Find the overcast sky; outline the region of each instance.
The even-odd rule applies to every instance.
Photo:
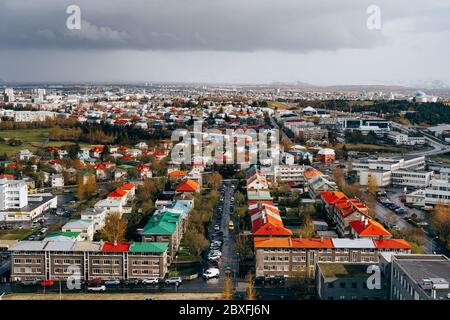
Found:
[[[172,81],[195,82],[258,83],[301,81],[319,85],[344,84],[411,84],[440,79],[450,85],[450,0],[190,0],[0,0],[0,78],[6,81],[38,81],[42,82],[75,81],[89,82],[102,81]],[[66,7],[76,3],[81,9],[81,30],[66,29]],[[381,30],[369,30],[366,23],[369,16],[366,11],[369,5],[378,5],[381,11]]]

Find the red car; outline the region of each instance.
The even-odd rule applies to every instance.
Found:
[[[53,280],[43,280],[45,281],[41,281],[40,283],[42,286],[47,287],[53,286],[54,282]]]
[[[88,280],[88,286],[97,286],[102,284],[102,280],[98,278],[94,279]]]

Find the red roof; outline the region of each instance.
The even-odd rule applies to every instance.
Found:
[[[412,247],[408,242],[402,239],[373,239],[374,245],[379,249],[411,249]]]
[[[124,184],[121,186],[117,188],[117,190],[121,190],[128,191],[133,189],[134,187],[135,189],[135,185],[132,183],[128,183]]]
[[[14,180],[15,176],[14,178],[14,175],[10,174],[0,174],[0,179],[3,179]]]
[[[128,252],[128,251],[130,244],[127,242],[118,242],[115,246],[114,242],[105,242],[103,246],[101,251],[104,252]]]
[[[386,237],[390,237],[391,235],[381,224],[377,222],[370,219],[368,219],[364,221],[358,220],[349,222],[349,224],[358,235],[362,237],[380,237],[378,236]],[[367,220],[367,225],[366,223]]]
[[[126,196],[127,193],[125,191],[118,189],[116,189],[116,190],[110,193],[109,193],[107,197],[110,198],[120,198]]]

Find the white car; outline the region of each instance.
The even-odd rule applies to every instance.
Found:
[[[220,273],[220,270],[217,268],[208,268],[203,274],[203,276],[206,280],[211,279],[217,277],[219,277]]]
[[[106,291],[106,287],[105,285],[101,285],[99,286],[88,286],[87,290],[89,291],[98,292],[102,292]]]
[[[214,228],[215,231],[220,231],[220,227],[217,223]]]
[[[222,252],[218,250],[211,250],[209,253],[209,255],[217,255],[222,256]]]
[[[142,280],[142,283],[145,284],[150,284],[155,285],[159,283],[159,279],[155,277],[151,278],[147,278]]]
[[[169,278],[165,280],[165,284],[168,285],[172,284],[179,285],[183,282],[182,281],[181,277],[173,277]]]

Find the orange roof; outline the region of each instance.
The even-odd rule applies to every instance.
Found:
[[[315,169],[308,169],[304,171],[304,177],[308,180],[312,179],[314,177],[322,174],[321,172]]]
[[[258,236],[290,236],[292,235],[292,231],[286,228],[281,224],[282,225],[276,225],[270,222],[269,222],[260,227],[254,232],[253,231],[253,235]]]
[[[196,192],[198,189],[198,183],[190,179],[188,179],[188,180],[180,184],[176,189],[177,192]]]
[[[349,222],[350,225],[355,231],[359,236],[368,237],[380,236],[387,237],[391,236],[391,235],[381,224],[376,221],[369,219],[367,220],[363,221],[359,220]],[[368,221],[366,226],[365,221]]]
[[[171,172],[167,175],[170,177],[182,177],[186,176],[187,172],[186,171],[176,170]]]
[[[408,242],[402,239],[373,239],[374,244],[376,248],[383,249],[411,249],[412,247]]]
[[[318,238],[254,238],[254,244],[255,248],[290,248],[288,247],[297,248],[334,248],[331,238],[326,238],[322,239]]]

